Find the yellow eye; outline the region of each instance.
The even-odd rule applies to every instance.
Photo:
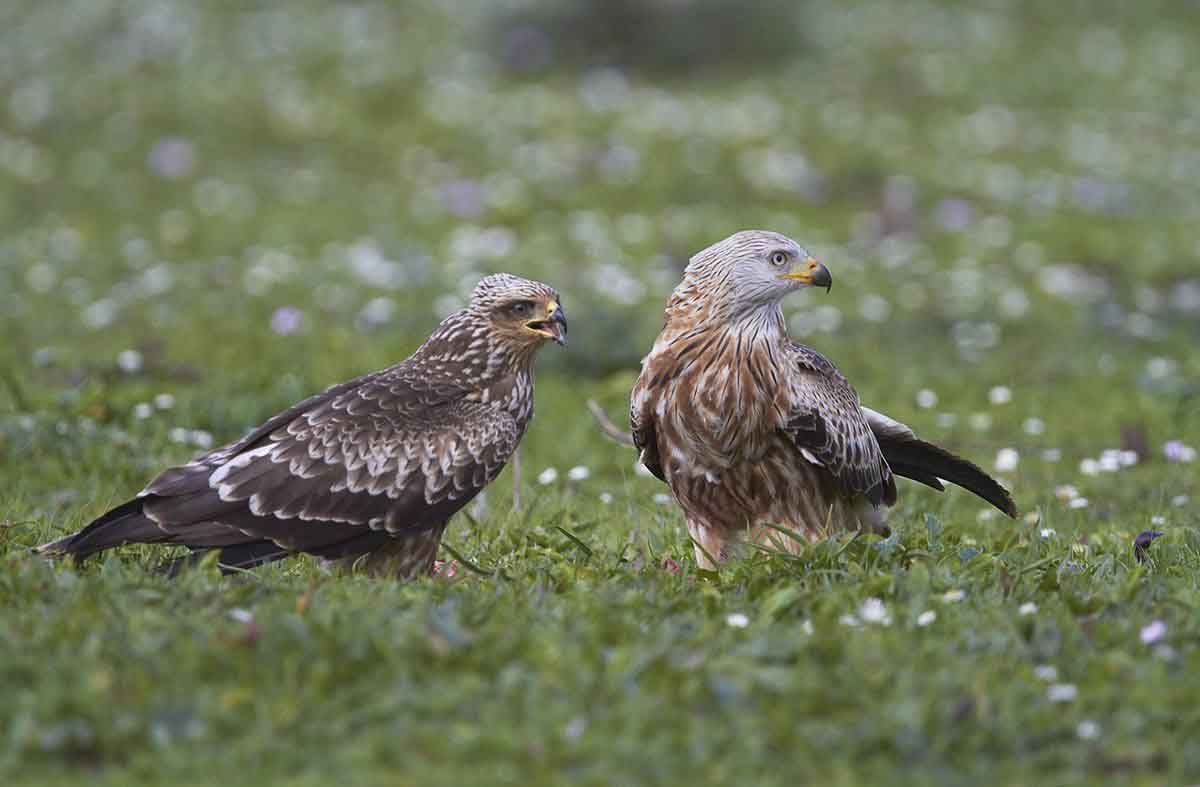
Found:
[[[777,266],[783,266],[788,260],[788,255],[782,251],[777,251],[771,254],[770,260],[771,264]]]

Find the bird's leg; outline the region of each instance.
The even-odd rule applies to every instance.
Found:
[[[689,517],[687,521],[688,530],[694,545],[695,559],[699,568],[711,571],[717,570],[719,564],[725,561],[728,556],[730,544],[729,534],[727,530],[719,526],[713,527]]]

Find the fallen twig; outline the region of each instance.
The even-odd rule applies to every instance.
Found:
[[[587,406],[603,434],[613,441],[623,445],[634,446],[634,441],[631,434],[622,430],[610,420],[599,404],[593,399],[587,399]]]

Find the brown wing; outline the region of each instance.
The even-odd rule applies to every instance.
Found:
[[[658,450],[654,410],[657,397],[652,381],[653,375],[648,366],[640,376],[631,394],[630,418],[633,443],[639,454],[639,461],[656,477],[665,482],[666,480]]]
[[[831,362],[807,347],[793,345],[791,355],[792,364],[790,377],[791,407],[782,430],[792,441],[808,461],[821,466],[831,473],[846,492],[865,496],[873,505],[893,505],[897,494],[894,478],[859,404],[857,393]]]
[[[141,494],[145,514],[179,543],[195,547],[216,547],[264,538],[290,550],[321,550],[372,531],[391,534],[437,526],[470,500],[500,472],[520,439],[522,427],[512,415],[492,405],[468,400],[463,389],[431,386],[385,371],[338,386],[279,415],[238,442],[159,476]]]

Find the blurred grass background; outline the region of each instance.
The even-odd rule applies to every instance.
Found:
[[[102,732],[102,707],[79,707],[44,690],[88,632],[82,617],[62,636],[41,629],[37,595],[66,575],[30,562],[23,547],[80,523],[133,492],[159,467],[233,436],[287,404],[331,383],[402,359],[486,272],[506,270],[554,283],[572,321],[571,347],[541,359],[537,418],[524,446],[528,485],[547,467],[564,471],[542,490],[549,508],[622,556],[626,544],[689,558],[672,509],[652,502],[662,488],[632,473],[630,454],[599,439],[582,405],[592,395],[620,419],[637,364],[661,323],[661,307],[690,254],[742,227],[772,228],[799,239],[834,271],[833,294],[805,293],[786,304],[792,334],[832,357],[870,404],[992,467],[999,451],[1016,450],[1020,464],[1001,463],[1029,520],[1018,532],[1032,539],[1047,520],[1135,572],[1127,541],[1158,517],[1181,549],[1174,578],[1136,598],[1143,613],[1169,595],[1194,619],[1194,552],[1184,548],[1196,526],[1194,446],[1200,443],[1200,79],[1200,5],[1170,2],[771,2],[725,3],[715,0],[291,3],[15,1],[0,6],[0,498],[9,577],[3,644],[13,655],[39,630],[47,644],[4,678],[23,698],[4,720],[10,774],[33,762],[64,765],[49,730],[91,730],[67,774],[97,771],[121,784],[120,750],[154,725],[134,712],[130,737]],[[537,576],[561,571],[538,517],[479,512],[482,531],[457,523],[471,555]],[[679,583],[647,590],[618,569],[562,584],[561,616],[592,615],[598,631],[638,636],[582,599],[600,580],[665,598],[646,612],[722,617],[724,605]],[[967,548],[1011,548],[969,498],[907,489],[896,521],[919,529],[928,510],[956,523]],[[208,590],[168,591],[152,575],[84,576],[98,594],[129,587],[160,595],[119,612],[133,619]],[[1133,771],[1195,775],[1200,754],[1161,737],[1132,756]],[[933,748],[980,764],[1025,750],[1008,738],[1029,721],[1018,708],[996,746]],[[728,740],[687,756],[689,767],[724,759],[732,774],[770,762]],[[805,575],[769,562],[723,586],[754,599],[762,572],[789,587]],[[854,783],[857,746],[829,730],[832,782]],[[420,588],[373,590],[421,620],[435,602]],[[940,702],[938,688],[881,688],[880,703]],[[1052,762],[1070,781],[1090,772],[1086,750],[1067,747]],[[1170,729],[1169,718],[1104,722],[1133,739]],[[618,773],[671,782],[667,753],[663,772],[584,769],[580,778],[611,782]],[[271,575],[297,593],[320,571],[303,563]],[[176,775],[192,773],[205,747],[179,744]],[[482,605],[489,582],[435,593]],[[150,683],[124,697],[131,708],[153,705],[157,690]],[[1173,690],[1162,671],[1145,696],[1159,702]],[[1194,665],[1195,621],[1177,656]],[[837,603],[815,588],[803,614]],[[184,680],[210,681],[202,652]],[[231,721],[224,734],[272,736],[270,723],[253,733]],[[632,746],[616,709],[612,744]],[[519,768],[486,774],[504,782],[537,772]],[[587,480],[563,487],[570,466],[587,467]],[[642,713],[654,697],[627,698],[626,714]],[[508,609],[493,626],[522,626],[519,610]],[[425,656],[398,653],[391,667],[411,667]],[[898,638],[887,652],[898,660],[912,645]],[[508,475],[490,499],[507,502]],[[388,760],[384,773],[413,773]]]

